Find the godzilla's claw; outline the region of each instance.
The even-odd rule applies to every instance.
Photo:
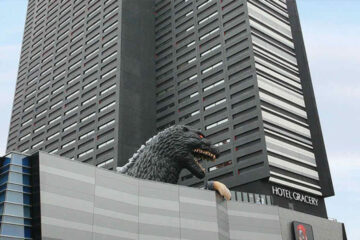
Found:
[[[231,198],[231,193],[229,189],[222,183],[217,181],[214,181],[213,184],[214,189],[222,196],[227,200],[230,200]]]

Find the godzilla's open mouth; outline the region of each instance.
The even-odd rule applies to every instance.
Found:
[[[211,161],[215,161],[216,159],[216,154],[214,154],[209,151],[198,148],[193,150],[194,158],[195,163],[196,163],[201,170],[205,173],[205,168],[203,167],[202,166],[199,161],[202,160]]]

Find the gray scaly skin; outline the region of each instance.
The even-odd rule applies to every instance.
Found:
[[[210,160],[214,160],[218,157],[219,153],[204,136],[201,132],[190,128],[186,126],[182,126],[178,125],[167,128],[150,139],[130,158],[128,163],[122,167],[118,167],[117,171],[124,174],[138,178],[176,184],[178,181],[179,175],[182,169],[187,169],[198,178],[202,179],[205,175],[205,170],[198,162],[199,159]]]

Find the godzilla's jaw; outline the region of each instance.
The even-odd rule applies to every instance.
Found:
[[[204,178],[205,176],[205,171],[206,171],[204,167],[203,168],[199,162],[200,159],[198,159],[194,157],[193,159],[189,160],[187,165],[186,168],[195,176],[200,179]]]
[[[201,179],[205,177],[205,175],[206,169],[200,164],[201,160],[208,161],[215,161],[217,156],[218,156],[218,152],[215,150],[211,151],[198,148],[196,148],[195,150],[194,148],[192,155],[193,155],[193,159],[189,160],[189,162],[187,168],[188,170],[198,178]]]

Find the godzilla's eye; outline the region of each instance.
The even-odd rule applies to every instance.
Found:
[[[202,139],[205,137],[201,134],[199,134],[199,137]]]

